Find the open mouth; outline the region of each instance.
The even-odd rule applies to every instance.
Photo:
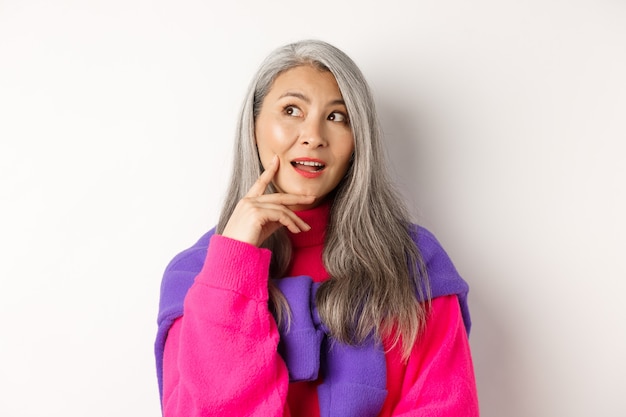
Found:
[[[291,164],[294,168],[307,172],[318,172],[322,171],[325,167],[323,163],[315,161],[292,161]]]

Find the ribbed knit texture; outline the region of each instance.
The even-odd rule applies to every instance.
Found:
[[[399,345],[393,347],[385,340],[386,356],[374,344],[363,348],[341,345],[332,349],[314,319],[314,282],[322,282],[329,277],[322,263],[324,235],[330,206],[323,205],[315,209],[297,213],[312,227],[311,231],[290,236],[294,250],[288,276],[279,283],[296,315],[289,334],[282,331],[278,348],[267,310],[267,274],[270,256],[269,251],[221,237],[218,244],[207,252],[212,231],[206,235],[193,247],[177,256],[168,266],[163,281],[155,351],[160,389],[163,378],[162,365],[167,369],[168,388],[164,400],[166,415],[173,416],[239,415],[316,417],[379,416],[477,417],[478,413],[475,383],[466,333],[470,325],[466,301],[467,287],[434,236],[424,229],[417,227],[410,231],[426,262],[434,298],[425,330],[416,344],[407,363],[402,363]],[[382,386],[370,383],[382,376]],[[229,312],[227,305],[236,306],[238,312]],[[193,290],[189,289],[201,269]],[[287,378],[306,381],[288,383]],[[181,319],[185,302],[185,320]]]
[[[314,282],[322,282],[328,279],[328,274],[323,264],[322,259],[323,247],[330,211],[330,207],[329,203],[325,203],[315,208],[310,210],[296,212],[299,217],[312,227],[309,231],[296,234],[292,233],[288,233],[290,239],[292,243],[293,250],[291,263],[287,272],[287,276],[291,276],[306,275],[311,277]]]

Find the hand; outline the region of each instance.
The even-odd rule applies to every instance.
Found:
[[[301,219],[291,210],[287,206],[312,204],[316,196],[302,196],[282,193],[264,194],[279,168],[279,158],[275,156],[270,165],[260,176],[256,182],[250,189],[244,198],[239,201],[221,235],[254,245],[258,247],[270,236],[281,227],[286,227],[293,233],[310,230],[310,226]]]

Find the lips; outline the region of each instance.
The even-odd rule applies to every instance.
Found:
[[[307,178],[315,178],[321,175],[325,169],[326,165],[323,161],[317,159],[309,158],[298,158],[291,161],[291,164],[294,168],[296,172],[303,176]]]

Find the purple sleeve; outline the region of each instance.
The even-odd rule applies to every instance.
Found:
[[[198,240],[193,246],[177,255],[167,266],[161,284],[159,310],[157,319],[158,329],[154,347],[159,391],[161,398],[163,393],[163,355],[168,331],[176,319],[182,316],[184,299],[195,278],[202,268],[205,260],[209,241],[216,230],[212,229]]]

